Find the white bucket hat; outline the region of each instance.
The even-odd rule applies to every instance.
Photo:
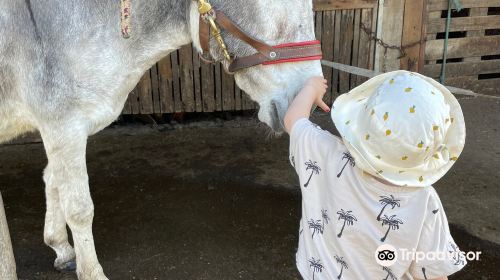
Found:
[[[373,78],[336,99],[332,108],[332,118],[348,149],[354,158],[357,166],[366,172],[397,185],[419,187],[430,186],[444,176],[458,158],[464,147],[466,134],[464,118],[460,105],[451,92],[433,79],[407,71],[396,71],[383,74]]]

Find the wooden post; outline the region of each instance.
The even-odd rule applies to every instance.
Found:
[[[402,46],[421,42],[421,44],[417,44],[410,48],[406,49],[407,56],[401,59],[401,69],[417,72],[422,72],[423,70],[425,53],[425,45],[424,40],[426,32],[425,28],[425,24],[427,16],[426,10],[427,8],[427,0],[406,0],[404,12],[403,35],[401,42]]]
[[[377,30],[377,37],[387,44],[393,46],[400,46],[402,41],[403,25],[403,18],[405,1],[397,0],[381,0],[379,6]],[[378,43],[376,47],[375,66],[375,71],[380,72],[387,72],[400,69],[400,54],[399,50],[391,49],[386,49]]]
[[[15,263],[11,241],[4,208],[2,197],[0,192],[0,279],[5,280],[17,280],[16,268]]]

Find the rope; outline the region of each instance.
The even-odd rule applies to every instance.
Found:
[[[343,64],[324,60],[321,60],[322,64],[329,67],[345,72],[356,75],[368,78],[372,78],[382,73],[375,71],[357,67]],[[499,99],[500,101],[500,96],[493,96],[482,94],[476,93],[470,90],[459,88],[448,86],[446,86],[448,90],[454,94],[458,95],[462,95],[471,96],[476,98],[481,97],[493,99]]]

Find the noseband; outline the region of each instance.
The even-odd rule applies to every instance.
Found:
[[[267,65],[301,61],[320,60],[322,56],[320,40],[309,41],[283,44],[275,46],[271,46],[262,41],[255,38],[245,32],[223,13],[212,7],[208,0],[197,0],[200,17],[199,32],[200,45],[203,53],[199,55],[204,62],[213,62],[209,54],[210,44],[210,33],[214,38],[224,54],[224,59],[229,63],[228,72],[233,73],[239,70],[259,65]],[[245,42],[259,52],[255,54],[243,57],[235,57],[231,56],[221,35],[220,27]]]

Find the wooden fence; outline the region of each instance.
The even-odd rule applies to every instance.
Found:
[[[204,112],[227,111],[250,110],[255,108],[255,103],[236,85],[232,76],[225,73],[220,64],[208,65],[200,62],[197,52],[193,50],[192,46],[188,45],[166,57],[146,72],[136,87],[131,93],[125,105],[123,114],[158,114],[178,112]],[[373,67],[373,57],[375,45],[370,39],[367,33],[360,28],[361,22],[368,30],[375,31],[377,0],[315,0],[316,36],[321,40],[326,59],[370,69]],[[351,88],[361,83],[363,79],[333,70],[329,68],[324,68],[325,75],[333,86],[326,97],[331,101],[333,95],[339,92],[346,92]]]
[[[454,12],[452,17],[446,70],[447,74],[446,85],[464,88],[485,94],[500,95],[500,0],[460,0],[465,8],[460,12]],[[447,4],[448,0],[429,0],[427,9],[428,13],[428,19],[426,23],[427,35],[427,41],[425,49],[425,65],[423,69],[423,73],[434,78],[439,77],[442,63]]]
[[[436,79],[440,78],[443,56],[448,0],[384,0],[379,9],[379,16],[377,36],[389,45],[405,47],[405,56],[400,58],[401,52],[395,49],[385,49],[382,45],[377,45],[375,63],[375,69],[383,72],[399,69],[407,69],[420,72]],[[500,95],[500,0],[460,0],[464,8],[461,12],[454,11],[452,15],[446,72],[446,85],[468,89],[479,93],[486,94]]]

